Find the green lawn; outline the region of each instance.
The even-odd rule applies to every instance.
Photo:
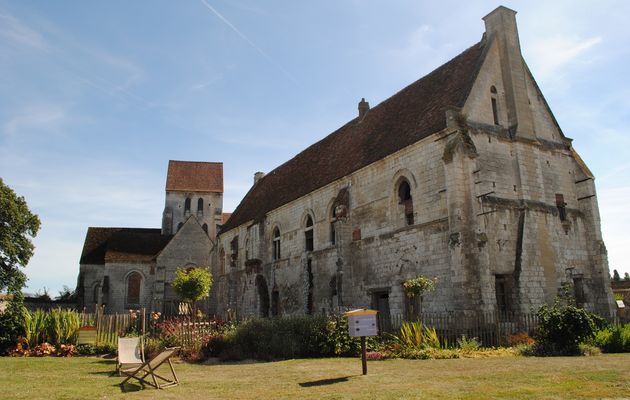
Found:
[[[340,399],[411,399],[418,398],[441,399],[482,399],[493,398],[518,399],[630,398],[630,354],[587,357],[530,358],[518,357],[442,360],[393,360],[368,362],[369,376],[361,376],[360,359],[327,359],[293,360],[276,362],[205,365],[176,363],[175,367],[181,382],[180,386],[158,391],[148,387],[144,390],[138,385],[129,385],[123,392],[118,384],[123,379],[113,374],[115,361],[96,358],[0,358],[0,397],[10,399],[149,399],[174,398],[190,400],[199,399],[251,399],[262,400],[279,398]]]

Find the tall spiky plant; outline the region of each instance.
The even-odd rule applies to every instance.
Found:
[[[33,312],[25,311],[23,324],[25,339],[29,346],[30,349],[47,340],[47,315],[43,310],[39,309]]]
[[[408,349],[420,350],[428,348],[439,348],[441,347],[438,335],[435,329],[423,326],[421,322],[416,321],[414,322],[405,322],[402,324],[398,335],[393,335],[394,341],[402,347]]]

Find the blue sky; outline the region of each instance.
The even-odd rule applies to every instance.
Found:
[[[35,240],[37,250],[27,269],[30,293],[46,287],[54,294],[64,285],[75,287],[82,243],[88,226],[160,227],[165,178],[168,159],[225,162],[225,211],[233,210],[252,183],[254,171],[268,171],[356,116],[358,101],[364,96],[372,107],[480,40],[484,27],[481,18],[501,3],[484,1],[350,1],[159,0],[61,1],[0,1],[0,176],[25,199],[42,220],[42,229]],[[603,231],[612,269],[630,273],[630,213],[626,204],[630,196],[630,133],[630,87],[626,78],[630,57],[630,29],[626,19],[630,12],[630,1],[507,1],[502,4],[516,10],[523,54],[566,135],[574,139],[574,145],[596,176]]]

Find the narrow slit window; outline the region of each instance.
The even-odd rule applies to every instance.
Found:
[[[564,200],[563,194],[556,194],[556,205],[559,213],[559,217],[561,221],[565,221],[566,219],[566,204]]]
[[[185,208],[184,212],[186,213],[190,213],[191,207],[191,200],[190,198],[186,198],[184,208]]]
[[[305,230],[304,232],[305,236],[305,250],[308,251],[313,251],[314,247],[313,221],[310,215],[307,218]]]
[[[197,213],[203,215],[203,209],[204,203],[202,198],[200,198],[198,199],[197,208]]]
[[[279,228],[276,227],[273,232],[273,237],[272,256],[273,260],[279,260],[281,257],[280,244],[281,246],[280,237],[280,233]]]
[[[491,97],[491,101],[493,117],[494,125],[500,125],[499,120],[498,108],[497,97],[496,99],[497,94],[497,90],[495,86],[494,85],[490,87]]]
[[[333,204],[331,212],[330,227],[330,241],[332,245],[336,245],[336,237],[335,224],[337,219],[335,207]]]
[[[400,184],[398,190],[399,200],[399,204],[403,206],[404,213],[405,219],[407,225],[414,225],[414,218],[413,203],[411,193],[411,189],[409,183],[404,179]]]

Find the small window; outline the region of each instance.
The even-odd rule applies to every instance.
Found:
[[[559,212],[559,217],[561,221],[565,221],[566,219],[566,204],[564,200],[563,194],[556,194],[556,205]]]
[[[231,257],[234,262],[238,257],[239,243],[238,239],[238,235],[236,235],[232,240],[230,243],[231,253]]]
[[[330,241],[332,245],[336,245],[336,235],[335,224],[337,220],[336,212],[336,208],[334,204],[333,205],[331,210],[330,229]]]
[[[140,301],[140,293],[142,276],[137,272],[132,272],[127,279],[127,300],[126,302],[128,306],[139,305]]]
[[[281,251],[280,244],[281,246],[280,237],[280,232],[278,227],[276,227],[273,231],[273,240],[272,259],[275,260],[279,260],[281,257]]]
[[[312,218],[309,214],[307,217],[305,231],[304,230],[305,238],[305,247],[306,251],[313,251],[314,247],[314,243],[313,222]]]
[[[202,226],[202,228],[207,235],[208,232],[208,224],[204,223]]]
[[[197,213],[203,215],[203,208],[204,203],[202,198],[200,198],[198,199],[197,208]]]
[[[178,223],[177,227],[177,231],[178,231],[182,228],[183,224],[181,221],[180,223]]]
[[[185,201],[185,208],[184,212],[186,213],[190,213],[191,207],[191,200],[190,198],[186,198]]]
[[[414,225],[414,218],[413,203],[411,193],[411,189],[409,183],[404,179],[400,184],[398,189],[399,203],[403,208],[405,219],[407,225]]]
[[[495,86],[491,86],[490,90],[491,94],[491,103],[493,115],[493,119],[494,125],[500,125],[499,123],[498,108],[496,94],[497,96],[497,91]]]

